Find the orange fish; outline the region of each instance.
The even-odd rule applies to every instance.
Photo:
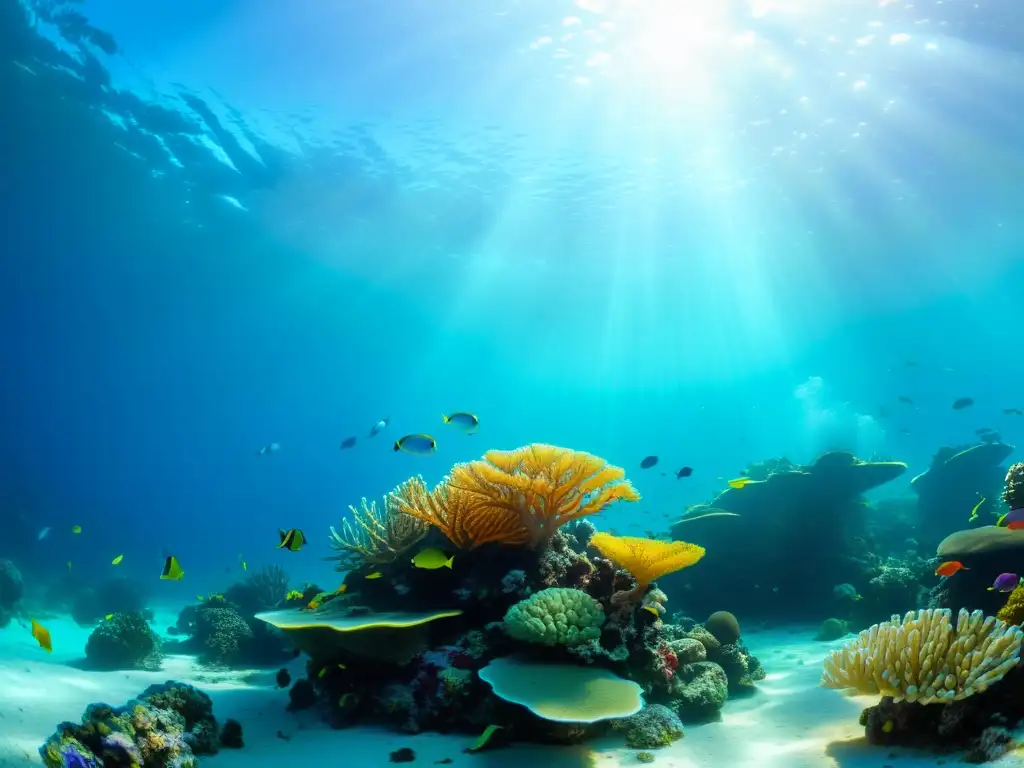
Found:
[[[41,648],[48,652],[52,652],[52,644],[50,634],[48,630],[40,624],[33,618],[31,621],[31,632]]]
[[[935,574],[940,576],[949,577],[961,570],[969,570],[959,561],[946,561],[939,565],[935,570]]]
[[[1024,529],[1024,520],[1016,520],[1007,524],[1005,527],[1010,530],[1019,530]]]

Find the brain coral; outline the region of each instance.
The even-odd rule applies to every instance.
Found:
[[[593,598],[579,590],[563,588],[547,588],[510,607],[504,618],[504,630],[515,639],[552,646],[558,645],[574,646],[598,639],[604,619],[603,607]]]

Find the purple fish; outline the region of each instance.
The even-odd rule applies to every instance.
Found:
[[[1002,592],[1010,592],[1021,582],[1020,578],[1017,574],[1009,573],[1001,573],[987,590]]]

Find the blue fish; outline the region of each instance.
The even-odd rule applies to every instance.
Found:
[[[393,450],[396,452],[402,451],[416,455],[430,455],[436,451],[436,441],[432,436],[424,434],[407,435],[399,439],[394,443]]]

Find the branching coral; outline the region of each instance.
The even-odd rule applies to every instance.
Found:
[[[276,564],[263,567],[258,571],[247,578],[243,584],[251,599],[237,600],[240,608],[244,611],[266,610],[275,607],[284,600],[288,592],[289,578],[285,570]]]
[[[448,484],[481,499],[491,514],[513,514],[527,534],[527,542],[534,548],[545,544],[563,524],[600,512],[615,501],[638,501],[640,496],[630,483],[624,480],[624,470],[588,453],[542,444],[534,444],[511,451],[488,451],[483,459],[454,467]]]
[[[566,523],[601,511],[614,501],[637,501],[640,494],[624,479],[624,471],[590,454],[543,444],[534,444],[511,451],[489,451],[482,460],[456,465],[449,476],[430,493],[421,479],[415,478],[393,492],[391,498],[398,509],[439,529],[457,548],[470,549],[492,542],[537,547],[546,544],[560,527]]]
[[[395,500],[405,498],[411,486],[424,487],[422,479],[417,477],[406,481],[385,498],[381,509],[372,501],[368,506],[366,498],[362,499],[359,508],[349,506],[352,516],[343,520],[340,533],[332,526],[330,544],[338,554],[331,559],[338,560],[337,569],[343,571],[353,570],[365,565],[377,565],[392,562],[420,541],[425,535],[429,527],[427,522],[403,511]]]
[[[620,537],[599,531],[593,535],[589,544],[603,555],[631,573],[637,581],[637,588],[625,593],[617,593],[613,598],[613,602],[618,603],[641,600],[651,582],[668,574],[693,565],[703,558],[706,550],[698,545],[680,541],[669,542],[652,539],[633,537]]]
[[[1002,496],[1003,500],[1011,510],[1020,508],[1024,508],[1024,463],[1016,463],[1009,468],[1005,480],[1005,485]]]
[[[447,477],[431,493],[420,478],[414,478],[392,493],[391,498],[398,509],[437,528],[456,546],[462,549],[470,549],[492,542],[514,545],[525,544],[528,539],[527,531],[522,526],[516,513],[487,506],[486,499],[452,486]]]
[[[1020,628],[1008,625],[993,617],[985,618],[981,611],[970,613],[961,609],[954,629],[950,610],[930,610],[910,611],[901,619],[897,616],[860,633],[858,638],[825,659],[821,686],[831,688],[849,688],[865,694],[881,694],[899,700],[917,701],[924,704],[948,702],[963,699],[980,692],[999,680],[1018,663],[1022,637]]]

